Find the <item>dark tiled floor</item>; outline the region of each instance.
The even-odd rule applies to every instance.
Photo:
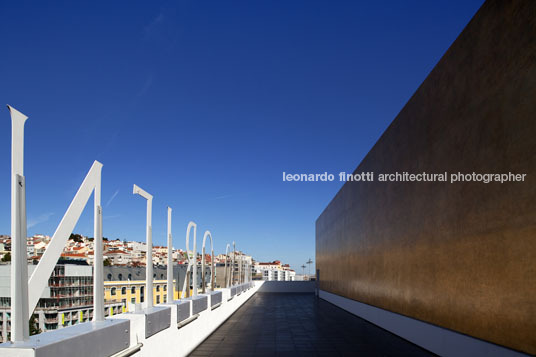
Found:
[[[189,356],[428,356],[432,354],[396,336],[325,301],[317,298],[312,294],[285,294],[257,293],[237,311]]]

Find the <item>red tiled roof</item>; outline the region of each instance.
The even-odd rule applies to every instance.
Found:
[[[64,257],[85,257],[85,254],[81,253],[62,253],[61,256]]]

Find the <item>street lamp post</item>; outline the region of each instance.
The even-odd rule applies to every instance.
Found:
[[[311,259],[310,257],[309,260],[305,263],[308,264],[309,268],[308,269],[308,273],[310,279],[311,271],[310,272],[311,265],[313,262]]]

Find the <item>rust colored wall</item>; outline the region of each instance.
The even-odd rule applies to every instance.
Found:
[[[536,353],[536,1],[496,1],[486,2],[358,167],[355,172],[393,173],[397,171],[438,173],[443,172],[528,173],[525,183],[417,183],[347,182],[316,221],[317,266],[320,270],[320,289],[528,353]]]

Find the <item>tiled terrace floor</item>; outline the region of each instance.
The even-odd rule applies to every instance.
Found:
[[[257,293],[236,312],[191,354],[191,356],[428,356],[432,354],[376,326],[310,294],[291,294]]]

